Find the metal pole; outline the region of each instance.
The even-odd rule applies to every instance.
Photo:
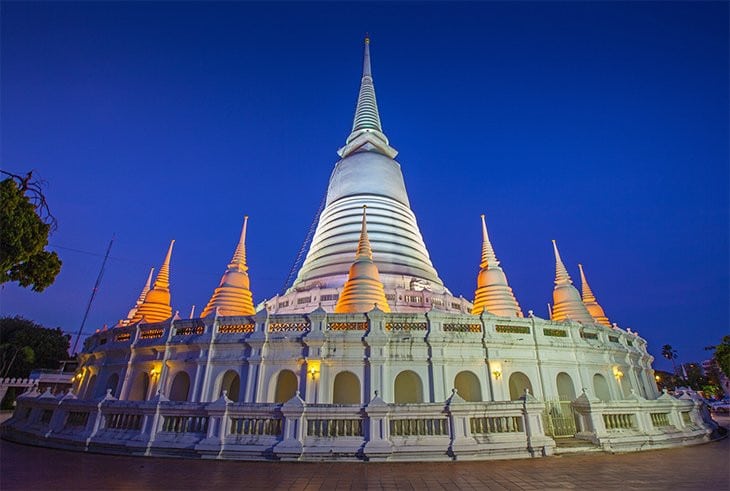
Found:
[[[114,235],[109,244],[105,255],[97,278],[88,303],[86,309],[85,313],[74,343],[72,351],[72,354],[76,355],[76,350],[86,322],[94,299],[99,288],[103,275],[104,269],[110,253],[114,239]]]

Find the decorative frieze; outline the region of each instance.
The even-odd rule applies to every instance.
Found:
[[[567,337],[567,331],[560,329],[548,328],[544,328],[542,333],[546,336],[553,337]]]
[[[444,332],[465,332],[478,333],[482,332],[481,324],[476,323],[474,324],[447,323],[443,324]]]
[[[427,330],[427,323],[409,322],[389,322],[385,324],[385,329],[389,331],[423,331]]]
[[[495,328],[496,332],[500,333],[519,334],[530,334],[530,326],[514,325],[496,325]]]
[[[162,337],[164,333],[164,328],[150,328],[148,329],[141,329],[140,338],[143,339],[154,339]]]
[[[279,322],[275,323],[269,323],[269,332],[303,332],[308,331],[310,327],[308,322]]]
[[[335,331],[366,331],[368,328],[368,322],[329,322],[327,325],[327,329]]]
[[[241,323],[237,324],[223,324],[218,326],[217,331],[220,334],[231,334],[250,333],[254,332],[255,328],[255,323]]]

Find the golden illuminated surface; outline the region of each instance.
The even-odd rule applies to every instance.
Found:
[[[226,316],[255,315],[255,311],[249,278],[247,273],[246,250],[245,245],[248,216],[245,216],[244,222],[239,242],[234,252],[233,257],[222,277],[220,282],[202,313],[202,317],[206,317],[217,310],[219,315]]]
[[[595,322],[591,315],[584,304],[577,289],[573,286],[572,281],[561,259],[555,240],[553,242],[556,264],[555,287],[553,293],[552,320],[559,321],[568,319],[584,323],[591,324]]]
[[[481,215],[483,240],[480,270],[477,280],[477,287],[473,304],[472,314],[478,315],[485,310],[491,314],[508,317],[523,317],[522,312],[497,258],[489,238],[484,215]]]
[[[368,312],[376,306],[384,312],[391,312],[386,299],[383,285],[380,279],[378,269],[373,260],[372,251],[367,232],[366,219],[366,206],[363,206],[362,222],[360,238],[357,249],[355,261],[350,268],[347,280],[337,302],[335,309],[335,313],[357,313]]]
[[[151,283],[154,270],[154,268],[151,268],[148,277],[144,286],[135,304],[132,308],[128,313],[126,318],[119,321],[116,327],[123,327],[129,325],[134,318],[137,311],[144,301],[145,298],[151,287]]]
[[[173,239],[170,244],[164,261],[159,271],[152,288],[147,293],[142,304],[140,305],[130,323],[133,324],[143,320],[147,323],[161,322],[172,317],[172,310],[170,302],[169,275],[169,268],[172,250],[175,242]]]
[[[581,273],[582,293],[582,300],[587,309],[596,322],[607,327],[611,327],[611,324],[604,311],[598,302],[588,283],[583,269],[582,264],[578,264]]]

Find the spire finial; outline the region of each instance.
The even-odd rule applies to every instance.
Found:
[[[244,216],[244,221],[240,238],[231,261],[228,266],[229,269],[236,269],[240,271],[246,271],[248,270],[245,245],[248,219],[248,215]]]
[[[556,263],[556,270],[555,283],[556,285],[565,284],[572,284],[572,281],[562,260],[555,240],[552,241]]]
[[[334,309],[336,313],[370,312],[374,307],[386,312],[390,312],[384,290],[384,286],[380,280],[378,269],[373,260],[372,251],[367,232],[366,215],[367,206],[363,205],[362,225],[360,238],[355,259],[350,268],[348,276]]]
[[[153,288],[158,290],[162,289],[166,290],[169,289],[169,270],[172,250],[175,242],[174,238],[170,243],[166,256],[163,263],[158,272],[158,274],[155,280]]]
[[[605,312],[598,302],[594,294],[587,281],[582,264],[578,264],[581,276],[582,296],[582,300],[588,311],[595,320],[597,322],[607,327],[611,327],[611,324],[605,313]]]
[[[363,205],[361,232],[357,250],[356,255],[356,259],[365,258],[372,260],[372,250],[367,231],[366,215],[367,205]]]
[[[480,267],[483,269],[490,267],[495,267],[499,266],[499,262],[496,257],[493,247],[489,239],[487,228],[485,220],[485,215],[481,214],[482,231],[483,239],[481,260]]]
[[[582,291],[582,296],[584,303],[591,302],[595,302],[596,300],[595,296],[592,291],[586,279],[582,264],[579,263],[578,266],[580,271]]]
[[[245,215],[239,241],[234,252],[233,257],[222,277],[218,286],[202,312],[200,317],[206,317],[215,312],[218,315],[228,316],[233,315],[252,315],[256,313],[253,304],[253,297],[250,288],[250,281],[247,273],[248,269],[246,258],[246,251],[245,244],[247,231],[248,215]]]

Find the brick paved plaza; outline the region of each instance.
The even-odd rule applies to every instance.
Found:
[[[596,453],[510,461],[418,463],[298,463],[214,461],[131,457],[90,454],[26,446],[0,440],[0,490],[106,490],[273,489],[322,490],[337,489],[586,489],[730,490],[730,438],[718,441],[689,447],[621,454]],[[717,418],[725,428],[730,427],[730,417]]]

